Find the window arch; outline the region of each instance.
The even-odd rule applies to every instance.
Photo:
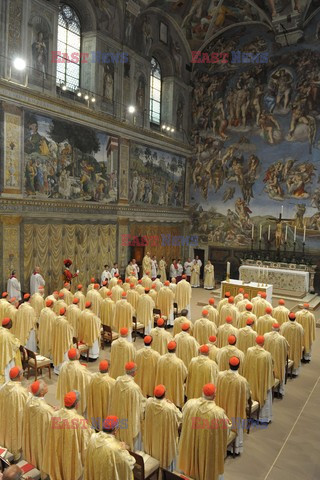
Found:
[[[70,90],[77,89],[80,85],[80,72],[81,36],[81,25],[79,17],[73,8],[66,4],[61,4],[59,8],[58,26],[57,65],[57,71],[56,80],[58,85],[63,84]],[[68,61],[66,61],[65,54],[68,54]]]
[[[161,108],[162,86],[162,79],[161,68],[159,62],[152,56],[151,62],[150,85],[150,122],[159,126],[161,122]]]

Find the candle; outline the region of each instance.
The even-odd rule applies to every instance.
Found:
[[[251,237],[253,241],[254,238],[254,224],[252,224],[252,236]]]
[[[281,217],[283,217],[284,207],[282,204],[281,209]]]
[[[230,262],[227,262],[227,275],[230,275]]]
[[[287,241],[288,229],[288,225],[286,225],[285,232],[285,243]]]
[[[263,239],[262,238],[262,226],[260,223],[260,227],[259,240]]]
[[[268,227],[268,241],[270,241],[270,224]]]
[[[305,243],[306,235],[306,226],[304,226],[303,241],[303,243]]]
[[[297,228],[295,225],[294,230],[294,243],[296,240],[296,228]]]

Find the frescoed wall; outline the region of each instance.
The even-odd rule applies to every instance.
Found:
[[[116,202],[118,189],[117,181],[118,171],[118,138],[106,134],[89,127],[62,120],[41,115],[27,110],[24,116],[24,193],[26,197],[41,199],[59,199],[98,202],[107,204]]]
[[[130,202],[137,204],[177,207],[183,207],[184,197],[185,167],[185,158],[173,154],[134,143],[131,143],[130,154],[130,172],[131,176],[130,187]]]
[[[279,243],[284,244],[287,228],[287,245],[292,246],[295,235],[298,248],[302,246],[303,236],[306,228],[306,246],[309,251],[319,250],[320,240],[320,138],[319,131],[320,109],[320,52],[319,35],[320,13],[305,28],[303,41],[293,46],[282,46],[276,43],[273,33],[261,26],[235,26],[210,42],[204,51],[209,53],[238,51],[255,53],[268,52],[269,58],[268,63],[244,64],[198,64],[195,68],[192,111],[194,153],[192,163],[191,196],[193,233],[199,233],[202,243],[215,246],[230,246],[248,249],[251,244],[252,232],[256,246],[260,236],[260,225],[262,246],[270,239],[271,248],[276,248],[276,229]],[[278,221],[280,212],[284,221],[279,227]]]

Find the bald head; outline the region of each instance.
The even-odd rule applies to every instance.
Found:
[[[23,471],[16,465],[12,465],[5,470],[3,474],[3,480],[19,480],[23,477],[22,476]]]

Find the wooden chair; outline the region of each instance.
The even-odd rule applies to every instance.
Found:
[[[130,455],[134,457],[136,461],[133,472],[135,480],[146,480],[150,478],[154,475],[156,475],[155,478],[158,478],[160,467],[159,461],[144,452],[140,451],[135,452],[129,451]]]
[[[77,337],[73,337],[73,343],[79,351],[81,356],[86,356],[86,360],[88,363],[89,359],[89,346],[85,344],[78,341]]]
[[[160,317],[161,318],[164,320],[164,328],[168,327],[167,326],[167,322],[168,318],[165,316],[161,314],[161,310],[159,309],[153,309],[154,327],[158,326],[157,325],[157,321]]]
[[[118,338],[119,338],[119,333],[112,331],[111,327],[106,325],[102,325],[101,342],[101,347],[104,351],[105,343],[105,342],[108,343],[112,344],[112,342]]]
[[[173,304],[173,311],[174,319],[180,316],[180,313],[178,311],[178,305],[175,301]]]
[[[252,416],[255,412],[257,421],[259,420],[260,409],[260,405],[258,401],[253,400],[252,401],[251,396],[248,401],[248,405],[246,410],[247,416],[247,434],[251,433],[250,432],[251,425],[253,418]]]
[[[294,361],[289,359],[287,355],[286,369],[285,374],[285,385],[287,382],[287,380],[289,372],[290,372],[290,376],[291,380],[293,377],[293,373]]]
[[[163,476],[163,480],[183,480],[181,479],[190,480],[195,480],[183,474],[181,474],[177,472],[171,472],[167,470],[163,469],[162,470]]]
[[[275,393],[276,391],[278,395],[280,392],[280,380],[276,378],[274,380],[274,384],[272,388],[272,400],[274,400]]]
[[[50,380],[51,378],[51,360],[48,358],[44,357],[43,356],[44,360],[38,358],[41,357],[31,350],[25,349],[27,353],[28,357],[27,366],[27,379],[29,379],[30,374],[30,370],[35,370],[35,381],[37,381],[38,371],[40,370],[41,376],[42,374],[42,369],[44,368],[48,368],[49,376]]]
[[[22,368],[24,371],[27,369],[28,360],[28,356],[25,349],[21,344],[19,348],[21,354],[21,358]]]
[[[132,322],[133,329],[132,334],[134,343],[136,340],[136,339],[138,331],[141,331],[144,336],[145,328],[144,324],[141,323],[137,321],[137,319],[134,315],[132,318],[133,324]]]

